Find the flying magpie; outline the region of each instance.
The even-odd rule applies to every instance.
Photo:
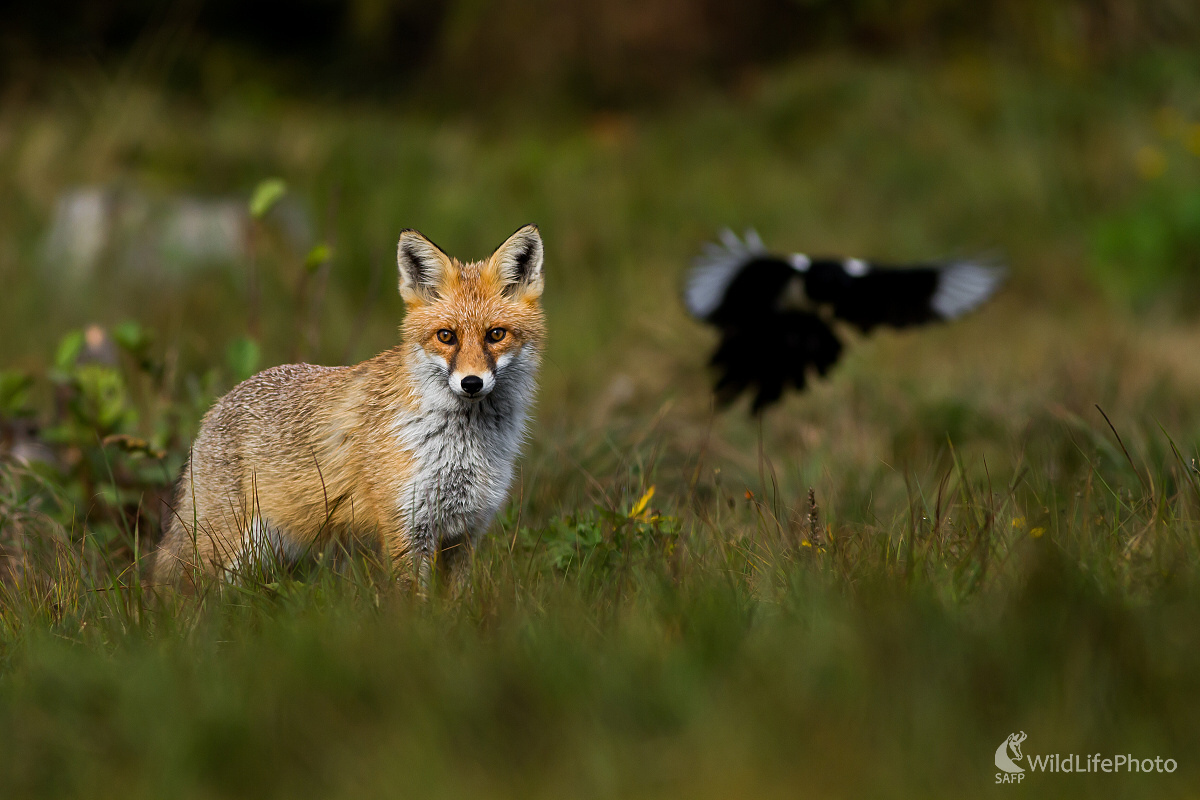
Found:
[[[879,326],[900,328],[956,318],[984,303],[999,287],[1006,273],[1001,266],[967,260],[890,267],[853,258],[811,258],[802,254],[780,255],[768,252],[755,230],[747,230],[743,241],[727,229],[720,234],[721,243],[707,243],[688,276],[684,294],[685,304],[693,316],[720,329],[722,338],[710,361],[719,373],[714,389],[721,404],[728,404],[748,389],[756,392],[752,407],[755,414],[779,400],[788,385],[803,391],[810,368],[823,377],[839,359],[843,346],[832,325],[838,319],[866,333]]]

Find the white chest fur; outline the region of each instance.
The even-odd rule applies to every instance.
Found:
[[[506,401],[504,397],[489,397],[476,404],[456,403],[450,408],[443,406],[401,419],[398,426],[401,444],[415,461],[412,479],[402,490],[400,508],[410,541],[419,551],[429,555],[442,543],[476,539],[481,536],[505,501],[512,481],[515,460],[524,437],[527,411],[523,404]]]

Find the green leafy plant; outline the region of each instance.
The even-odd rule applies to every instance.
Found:
[[[34,385],[33,376],[27,373],[15,370],[0,370],[0,419],[21,417],[32,413],[31,402],[31,391]]]
[[[524,545],[535,552],[541,547],[550,567],[561,572],[582,574],[594,579],[605,579],[618,567],[633,560],[642,561],[648,557],[665,558],[671,555],[681,528],[678,518],[656,514],[648,505],[656,490],[652,486],[623,514],[599,506],[589,513],[555,517],[548,526],[536,529],[525,529],[520,533]]]

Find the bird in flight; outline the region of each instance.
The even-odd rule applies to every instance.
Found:
[[[968,260],[889,267],[853,258],[811,258],[802,254],[781,255],[768,252],[755,230],[747,230],[743,240],[729,229],[720,234],[721,243],[707,243],[688,276],[684,293],[685,304],[693,316],[718,328],[722,338],[710,361],[718,372],[715,389],[719,402],[727,405],[748,389],[755,392],[752,409],[756,413],[779,400],[787,386],[804,390],[810,368],[823,377],[838,360],[844,347],[833,326],[837,319],[866,333],[879,326],[900,328],[953,319],[975,309],[993,295],[1002,282],[1006,271],[1000,266]]]

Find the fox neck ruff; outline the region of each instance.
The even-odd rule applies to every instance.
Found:
[[[457,396],[447,388],[448,367],[443,363],[430,357],[418,346],[405,352],[412,403],[406,403],[394,415],[394,434],[402,449],[411,455],[414,467],[411,480],[401,489],[400,508],[413,547],[421,556],[430,557],[442,547],[456,542],[473,543],[486,530],[506,499],[513,476],[514,463],[524,441],[530,408],[536,389],[536,372],[540,354],[529,344],[521,352],[497,364],[495,389],[476,401]]]

